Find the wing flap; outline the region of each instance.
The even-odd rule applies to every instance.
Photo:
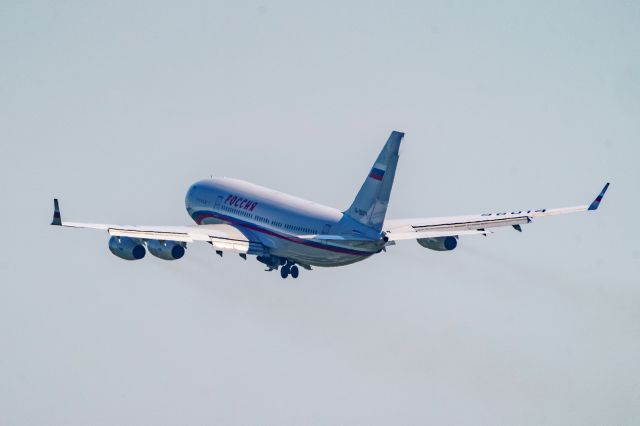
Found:
[[[450,231],[437,231],[415,232],[401,232],[393,233],[391,232],[386,234],[390,242],[396,241],[416,239],[427,238],[434,238],[454,236],[469,235],[481,235],[485,236],[492,233],[491,231],[475,230],[463,230],[461,231],[452,232]]]
[[[158,230],[146,230],[114,228],[108,228],[108,233],[113,236],[123,236],[133,238],[148,239],[157,240],[172,241],[187,242],[191,243],[195,239],[187,232],[181,232],[183,233]]]
[[[463,221],[459,222],[445,223],[427,224],[421,225],[419,224],[410,226],[417,232],[432,231],[450,232],[484,229],[493,227],[510,226],[529,223],[532,220],[527,216],[515,216],[511,217],[499,217],[492,219],[484,219]]]

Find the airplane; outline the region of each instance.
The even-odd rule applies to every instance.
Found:
[[[343,211],[237,179],[223,177],[202,180],[190,185],[185,200],[186,210],[196,225],[184,226],[133,226],[68,222],[62,221],[58,199],[54,199],[54,213],[51,225],[74,228],[86,228],[107,231],[110,236],[108,247],[114,255],[124,260],[138,260],[145,257],[146,251],[163,260],[176,260],[183,257],[188,244],[198,241],[209,243],[220,257],[225,252],[238,253],[245,261],[250,254],[267,267],[267,271],[279,270],[282,278],[298,278],[300,271],[298,266],[307,270],[317,267],[333,267],[347,265],[369,258],[402,240],[415,240],[423,247],[437,251],[450,251],[457,248],[459,236],[489,235],[492,228],[509,227],[522,232],[521,226],[531,222],[534,218],[597,210],[608,187],[608,182],[591,204],[563,208],[509,211],[462,216],[406,219],[385,219],[399,156],[399,148],[405,133],[393,130],[350,207]]]

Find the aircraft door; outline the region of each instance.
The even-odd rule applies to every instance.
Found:
[[[327,224],[325,224],[322,229],[322,234],[326,234],[325,235],[330,233],[331,225]]]
[[[219,208],[221,204],[223,196],[222,198],[222,196],[218,196],[215,203],[215,208],[218,209],[219,209]]]

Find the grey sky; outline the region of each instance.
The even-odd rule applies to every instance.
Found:
[[[36,2],[0,1],[0,164],[3,243],[0,247],[0,424],[532,424],[638,424],[640,420],[640,254],[637,225],[640,143],[640,7],[637,2],[349,2]],[[598,214],[542,219],[517,232],[503,231],[488,238],[464,237],[454,253],[435,253],[408,241],[355,266],[306,272],[296,282],[265,273],[255,260],[215,256],[210,247],[192,245],[182,261],[169,263],[151,257],[128,263],[109,254],[106,234],[49,228],[52,196],[60,197],[64,219],[139,224],[189,224],[182,199],[190,183],[208,175],[235,176],[340,208],[347,208],[391,129],[406,131],[389,217],[462,214],[518,208],[558,207],[590,202],[607,179],[613,183]]]

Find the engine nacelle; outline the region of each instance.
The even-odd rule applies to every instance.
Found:
[[[149,240],[147,242],[147,247],[150,253],[155,256],[161,259],[168,260],[175,260],[179,259],[183,257],[185,253],[185,248],[183,244],[178,242],[171,241]]]
[[[457,244],[457,237],[453,236],[449,236],[445,237],[425,238],[417,239],[417,242],[422,246],[429,249],[437,251],[450,251],[456,248]]]
[[[109,240],[109,249],[117,257],[127,260],[138,260],[144,258],[146,251],[144,246],[141,240],[127,237],[112,236]]]

